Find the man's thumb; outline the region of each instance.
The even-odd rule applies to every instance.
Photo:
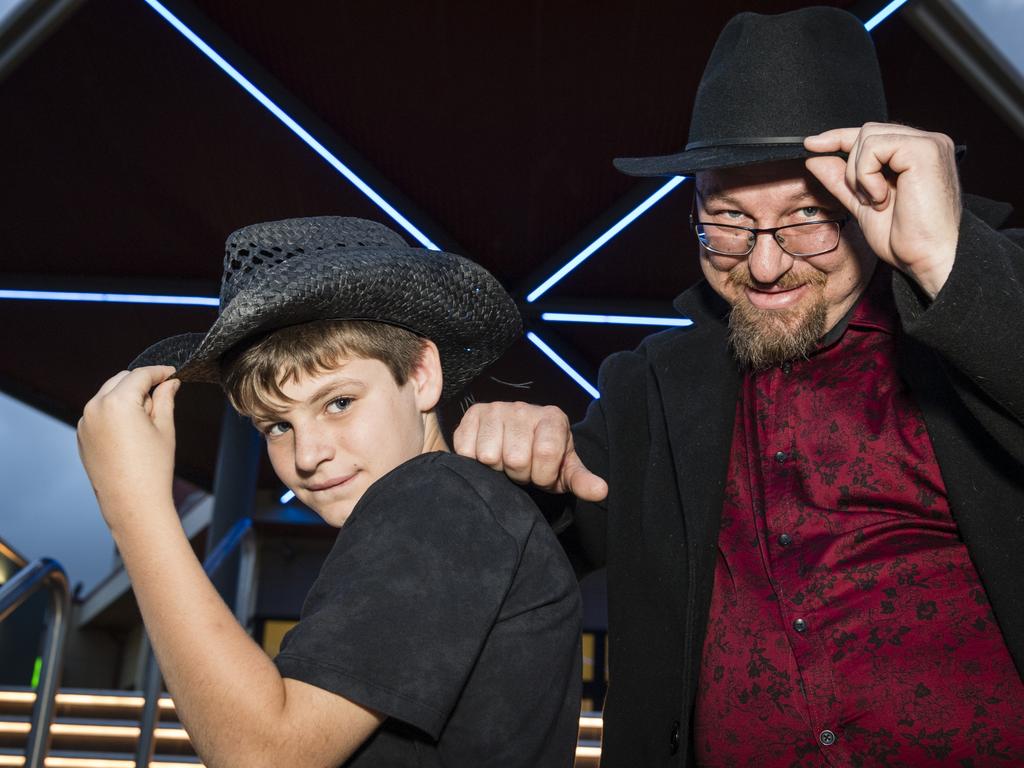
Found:
[[[608,493],[607,483],[603,479],[592,473],[585,466],[573,450],[565,459],[563,473],[563,487],[578,498],[585,501],[599,502],[605,499]]]

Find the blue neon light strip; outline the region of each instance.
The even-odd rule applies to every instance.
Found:
[[[581,264],[613,238],[685,180],[686,176],[677,176],[672,178],[599,237],[574,257],[565,265],[527,295],[526,300],[532,303]]]
[[[887,18],[891,15],[907,2],[907,0],[892,0],[864,24],[866,30],[871,31]]]
[[[527,332],[526,336],[537,347],[564,372],[575,381],[589,394],[595,399],[600,398],[600,394],[597,388],[595,387],[561,357],[549,346],[533,332]]]
[[[291,490],[289,490],[280,497],[280,504],[288,504],[291,500],[295,498],[295,493]]]
[[[550,322],[557,322],[630,325],[640,326],[685,327],[693,325],[693,321],[687,318],[611,315],[568,313],[546,312],[541,314],[541,319]]]
[[[304,142],[426,248],[433,250],[441,249],[396,209],[259,89],[157,0],[143,0],[195,46]]]
[[[86,302],[94,302],[199,306],[217,307],[220,301],[214,297],[106,293],[0,289],[0,299],[17,300],[32,300]]]

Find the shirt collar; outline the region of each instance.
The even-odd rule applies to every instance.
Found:
[[[843,337],[848,327],[870,330],[875,330],[890,334],[894,333],[897,327],[898,320],[891,288],[892,268],[879,260],[868,284],[855,304],[821,340],[819,351],[834,345]]]

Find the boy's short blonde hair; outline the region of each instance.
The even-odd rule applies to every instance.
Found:
[[[249,416],[257,415],[267,410],[271,402],[284,403],[292,402],[281,390],[282,385],[303,375],[317,375],[331,371],[342,359],[353,357],[378,360],[386,365],[399,386],[403,386],[422,357],[425,339],[405,329],[384,323],[368,321],[327,319],[281,328],[227,359],[222,368],[221,380],[230,402],[239,413]]]

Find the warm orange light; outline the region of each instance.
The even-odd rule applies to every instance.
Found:
[[[596,747],[578,746],[576,749],[576,757],[578,758],[582,757],[587,758],[600,758],[601,754],[601,747]]]
[[[89,737],[112,738],[126,738],[135,739],[139,737],[140,729],[136,726],[116,726],[55,723],[51,727],[51,733],[55,735]],[[182,741],[188,741],[189,737],[183,728],[173,728],[159,727],[155,729],[155,738]],[[0,733],[15,734],[28,734],[30,730],[30,723],[24,722],[0,722]]]
[[[46,758],[45,765],[49,768],[134,768],[134,761],[126,760],[65,757],[51,757]],[[0,767],[7,768],[23,768],[25,761],[24,756],[0,755]],[[187,765],[191,768],[205,768],[203,763],[190,763],[150,761],[150,768],[182,768],[182,765]]]
[[[95,706],[133,708],[140,708],[145,700],[140,696],[125,696],[90,694],[58,693],[56,699],[57,705],[80,706]],[[35,692],[9,691],[0,691],[0,703],[11,703],[32,704],[35,700]],[[158,705],[161,710],[174,711],[173,701],[168,697],[162,697],[159,701]]]
[[[34,692],[0,691],[0,702],[17,703],[27,703],[32,704],[35,700],[36,696]]]
[[[580,716],[580,728],[593,729],[603,729],[603,717],[587,716]]]

